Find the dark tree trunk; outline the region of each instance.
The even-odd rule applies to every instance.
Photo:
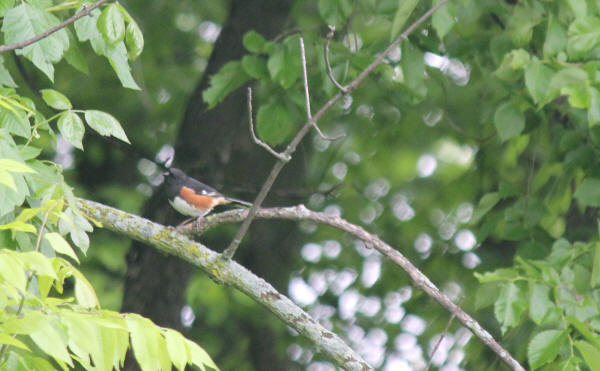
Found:
[[[208,78],[229,61],[239,59],[243,54],[242,37],[246,31],[253,29],[270,39],[282,31],[290,9],[291,1],[254,0],[250,1],[236,0],[231,3],[230,14],[215,45],[207,69],[189,101],[176,145],[176,166],[227,194],[252,201],[274,163],[275,159],[253,143],[249,136],[245,89],[240,89],[232,94],[216,108],[209,110],[202,100],[202,92],[208,85]],[[184,294],[193,268],[176,258],[165,256],[138,243],[134,243],[129,253],[122,311],[139,313],[148,317],[160,325],[181,329],[180,312],[185,303]],[[282,241],[289,241],[295,229],[293,224],[256,222],[235,258],[250,269],[270,282],[279,289],[285,289],[294,254],[281,249]],[[251,341],[246,359],[251,360],[255,368],[261,370],[290,369],[285,354],[274,348],[275,340],[269,331],[256,322],[235,324],[245,318],[228,318],[222,333],[215,333],[214,337],[225,336],[234,329],[245,332]],[[300,151],[279,178],[272,193],[277,195],[277,190],[297,189],[304,173]],[[166,200],[157,195],[147,205],[145,216],[157,221],[176,225],[174,214],[166,205]],[[224,249],[233,236],[224,236],[217,237],[203,236],[200,240],[211,248]],[[285,205],[299,201],[276,196],[268,198],[267,203]],[[228,350],[224,349],[219,356],[226,359]],[[202,318],[197,318],[195,326],[202,326]],[[126,363],[129,370],[133,367],[130,361]]]

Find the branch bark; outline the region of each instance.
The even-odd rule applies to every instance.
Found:
[[[100,0],[88,7],[84,6],[82,10],[59,24],[27,40],[7,45],[0,46],[0,53],[4,52],[23,48],[45,38],[79,19],[90,14],[92,11],[109,0]]]
[[[256,213],[256,217],[271,219],[307,220],[330,226],[346,232],[363,241],[367,247],[374,248],[404,270],[409,276],[415,287],[419,288],[445,308],[487,346],[492,350],[510,367],[514,370],[525,371],[516,359],[496,341],[490,333],[486,330],[473,318],[443,293],[415,266],[401,253],[384,242],[377,236],[368,232],[362,227],[352,224],[340,217],[309,210],[303,205],[292,207],[259,209]],[[213,227],[225,223],[243,222],[249,213],[248,209],[236,209],[213,215],[198,220],[186,231],[195,234],[200,234]]]
[[[316,347],[340,366],[348,370],[372,370],[373,368],[367,363],[337,335],[323,327],[289,299],[280,293],[268,283],[231,259],[223,259],[221,255],[177,232],[171,227],[167,227],[151,221],[93,201],[78,199],[77,205],[85,215],[102,223],[105,228],[124,235],[154,247],[167,254],[176,256],[203,270],[217,283],[233,286],[264,306],[288,325],[310,340]]]

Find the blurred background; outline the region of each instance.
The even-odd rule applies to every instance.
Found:
[[[488,78],[510,48],[503,20],[513,13],[511,2],[457,0],[447,23],[427,23],[391,54],[370,78],[328,112],[319,124],[327,136],[346,135],[341,139],[329,142],[310,132],[276,183],[265,206],[307,205],[310,209],[340,216],[371,231],[404,254],[452,299],[461,305],[498,338],[500,329],[490,309],[475,311],[477,282],[472,274],[511,264],[515,243],[490,239],[482,245],[490,230],[472,230],[474,208],[481,195],[495,189],[500,177],[515,180],[504,185],[506,189],[521,190],[528,173],[519,156],[526,144],[514,142],[502,148],[492,122],[495,104],[507,92],[501,80]],[[132,143],[130,147],[87,131],[84,153],[58,139],[56,161],[65,167],[68,182],[76,187],[76,194],[173,226],[185,219],[171,210],[163,194],[161,169],[153,162],[173,159],[173,164],[226,194],[252,202],[276,159],[250,141],[245,88],[237,90],[211,110],[201,98],[211,76],[227,63],[244,56],[243,35],[251,29],[279,45],[288,67],[274,80],[249,81],[255,92],[255,113],[265,106],[284,107],[274,128],[259,127],[259,132],[280,150],[305,120],[297,36],[305,37],[313,112],[338,92],[324,73],[323,45],[328,23],[338,27],[330,47],[332,70],[341,83],[347,83],[388,45],[398,2],[389,0],[252,1],[158,1],[128,0],[123,3],[144,32],[145,50],[131,68],[140,91],[123,89],[107,61],[84,48],[90,75],[75,72],[64,62],[56,67],[56,89],[70,97],[75,107],[105,110],[119,119]],[[387,371],[424,369],[450,318],[449,313],[411,285],[405,272],[345,233],[311,223],[256,221],[234,258],[291,298],[326,327],[339,334],[373,366]],[[98,292],[103,308],[146,314],[159,325],[175,327],[204,347],[223,370],[334,370],[334,366],[301,337],[252,300],[230,288],[217,285],[197,270],[110,232],[96,230],[83,270]],[[499,369],[497,358],[454,320],[431,361],[434,370]],[[238,226],[225,224],[198,238],[210,248],[226,248]],[[22,72],[20,86],[38,91],[50,83],[27,62],[13,61]],[[505,344],[519,355],[524,349],[510,347],[520,339],[517,330],[505,334]],[[427,0],[418,5],[406,26],[433,4]],[[276,65],[268,63],[269,76],[277,75]]]

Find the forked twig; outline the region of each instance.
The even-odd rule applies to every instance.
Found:
[[[249,121],[249,127],[251,135],[255,143],[264,148],[275,157],[284,162],[288,162],[291,159],[289,155],[287,156],[283,153],[279,153],[274,150],[267,144],[258,138],[254,130],[253,116],[252,95],[252,91],[251,87],[248,87],[247,92],[248,107]]]
[[[310,94],[309,90],[308,81],[305,50],[303,38],[300,36],[300,41],[301,57],[303,72],[303,79],[305,94],[305,102],[307,113],[307,119],[310,121],[320,137],[324,140],[330,141],[334,141],[339,139],[345,136],[345,134],[342,134],[335,137],[329,137],[324,134],[323,133],[315,120],[312,120],[312,116],[310,102]]]

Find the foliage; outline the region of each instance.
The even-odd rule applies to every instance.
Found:
[[[56,143],[58,133],[74,147],[83,150],[84,124],[102,136],[112,136],[125,142],[130,143],[119,122],[111,115],[102,111],[74,109],[70,99],[55,89],[41,89],[41,100],[23,95],[17,90],[10,71],[2,67],[0,98],[0,237],[2,245],[0,252],[1,313],[0,361],[2,369],[51,370],[73,368],[76,363],[86,368],[109,370],[122,367],[127,349],[131,346],[142,370],[184,368],[189,364],[217,368],[205,351],[176,331],[159,327],[147,319],[135,314],[124,314],[102,309],[93,287],[73,262],[79,263],[78,251],[85,255],[90,245],[88,234],[94,229],[77,209],[73,189],[63,180],[62,167],[40,155],[49,140]],[[138,57],[143,45],[143,38],[135,22],[123,7],[115,2],[75,22],[74,27],[78,42],[73,38],[71,29],[65,28],[38,42],[16,51],[28,59],[52,81],[54,77],[54,64],[64,59],[78,69],[88,70],[78,48],[80,42],[89,41],[97,55],[106,56],[124,87],[137,88],[129,69],[128,60]],[[80,9],[83,3],[71,2],[53,6],[51,1],[36,1],[3,8],[4,20],[2,27],[5,44],[26,40],[57,24],[69,15],[65,8]],[[49,116],[50,109],[58,112]]]
[[[340,105],[334,107],[320,125],[349,135],[340,144],[319,142],[323,149],[335,147],[332,174],[315,180],[321,190],[343,181],[363,191],[344,190],[336,201],[313,197],[311,207],[342,211],[349,220],[363,221],[388,241],[396,240],[400,248],[414,244],[419,252],[405,252],[415,259],[421,259],[435,282],[460,282],[466,308],[492,308],[507,347],[534,369],[544,366],[554,369],[596,368],[599,361],[600,303],[596,291],[599,271],[597,218],[600,178],[597,157],[600,134],[598,62],[600,11],[596,2],[583,0],[556,2],[536,0],[514,2],[455,0],[435,14],[428,31],[412,35],[394,55]],[[322,33],[310,30],[311,23],[332,24],[340,30],[330,46],[334,76],[344,84],[354,79],[389,39],[395,37],[410,18],[431,6],[431,2],[362,1],[351,3],[343,1],[318,1],[319,20],[304,14],[296,16],[308,47],[309,78],[312,101],[322,103],[336,91],[325,74],[320,52],[324,41]],[[250,31],[243,40],[250,55],[230,64],[260,82],[258,133],[271,144],[284,144],[304,119],[298,35],[290,35],[275,44]],[[487,273],[477,273],[480,286],[466,278],[460,264],[439,268],[445,252],[475,261]],[[391,294],[393,273],[382,267],[386,271],[374,289],[364,283],[360,291],[377,293],[378,302]],[[308,283],[332,268],[317,255],[302,276]],[[210,89],[226,93],[232,71],[225,67],[213,79]],[[317,251],[323,251],[330,234],[311,232]],[[460,236],[474,235],[479,250],[460,245]],[[433,171],[419,170],[421,161],[434,161]],[[419,315],[436,319],[435,309],[420,309]],[[326,284],[325,291],[312,287],[326,303],[330,294]],[[203,97],[213,106],[223,97],[208,94]],[[366,327],[377,325],[377,319],[358,320]],[[339,270],[349,269],[356,279],[356,268],[347,268],[338,258]],[[513,261],[500,259],[499,254],[515,255]],[[316,155],[314,164],[323,164],[325,157]],[[387,329],[386,337],[394,337],[398,330]],[[359,302],[367,302],[367,294],[358,294]],[[314,309],[327,304],[313,302]],[[476,363],[475,351],[468,358]],[[422,249],[419,241],[427,241]]]

